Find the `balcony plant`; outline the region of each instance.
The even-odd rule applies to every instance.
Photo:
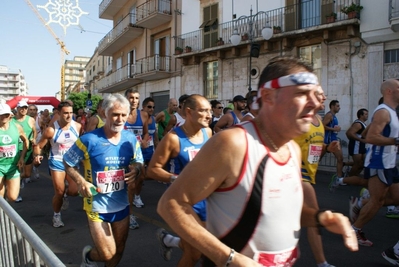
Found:
[[[217,45],[224,45],[224,42],[221,36],[216,42]]]
[[[363,6],[356,4],[352,2],[352,4],[348,6],[344,6],[340,11],[348,16],[348,19],[353,19],[351,18],[359,17],[358,15],[363,8]]]
[[[273,34],[276,34],[281,33],[281,26],[273,26]]]
[[[192,47],[190,46],[186,46],[185,48],[185,52],[188,53],[192,51]]]
[[[241,40],[244,41],[248,40],[249,38],[249,34],[248,33],[244,33],[241,37]]]
[[[333,12],[328,15],[326,15],[326,21],[327,23],[331,23],[335,22],[335,21],[337,17],[337,13]]]
[[[182,53],[183,52],[183,48],[179,47],[176,47],[175,50],[175,54],[178,55]]]

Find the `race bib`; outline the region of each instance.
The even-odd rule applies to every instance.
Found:
[[[288,267],[293,266],[295,262],[298,258],[298,248],[285,252],[281,253],[275,253],[265,252],[259,251],[261,252],[256,252],[254,256],[254,260],[261,264],[262,266],[267,267]]]
[[[308,157],[308,161],[310,164],[314,164],[319,162],[321,154],[322,154],[322,150],[323,146],[322,145],[318,145],[310,144],[309,147]]]
[[[16,145],[14,144],[10,145],[8,145],[0,146],[0,157],[3,158],[11,158],[16,156]]]
[[[136,138],[139,143],[143,142],[142,141],[142,139],[141,135],[136,135]]]
[[[103,171],[97,172],[97,179],[96,177],[97,187],[101,189],[100,190],[101,193],[109,193],[118,191],[123,190],[125,185],[124,181],[125,175],[125,171],[123,170],[110,170],[108,171]]]
[[[149,139],[147,143],[148,145],[148,147],[153,146],[154,146],[154,144],[152,136],[149,136]]]
[[[72,146],[68,145],[60,144],[59,147],[59,152],[62,157],[71,147]]]
[[[200,149],[190,149],[189,151],[188,149],[189,161],[192,161],[194,158],[198,153]]]

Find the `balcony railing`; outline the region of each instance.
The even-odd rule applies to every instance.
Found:
[[[171,15],[171,1],[169,0],[150,0],[140,5],[136,8],[137,17],[137,21],[139,21],[155,13],[160,13],[164,14]]]
[[[161,71],[170,72],[171,68],[170,63],[171,65],[171,57],[169,56],[161,56],[157,54],[156,55],[144,58],[136,61],[136,74],[144,74],[150,72],[157,71]]]
[[[132,38],[139,36],[143,31],[143,29],[135,24],[136,22],[136,14],[132,13],[130,13],[122,19],[107,35],[100,40],[98,48],[99,54],[100,54],[115,41],[119,38],[125,35],[126,32],[131,31],[133,35],[126,36],[125,41],[126,42],[130,42]],[[120,44],[121,47],[125,44]],[[108,56],[112,53],[107,53]]]
[[[101,90],[105,88],[124,81],[128,79],[133,77],[135,73],[135,67],[132,63],[131,65],[126,65],[112,73],[101,79],[97,82],[97,89],[101,91]]]
[[[215,47],[219,45],[227,44],[231,43],[230,38],[233,34],[234,29],[237,29],[239,34],[242,36],[242,40],[245,41],[250,30],[249,22],[253,21],[252,35],[254,39],[262,38],[261,32],[264,27],[270,27],[274,29],[274,36],[281,33],[299,30],[314,27],[333,22],[347,20],[349,16],[340,11],[345,6],[351,5],[352,3],[359,4],[361,0],[328,0],[322,1],[311,0],[272,10],[259,12],[251,17],[249,16],[220,24],[206,25],[203,29],[181,35],[176,37],[176,46],[182,48],[187,46],[191,47],[193,52]],[[333,13],[337,16],[333,21],[327,20],[327,17]],[[219,42],[221,40],[224,42]]]
[[[390,0],[389,3],[389,19],[398,19],[399,17],[399,0]]]

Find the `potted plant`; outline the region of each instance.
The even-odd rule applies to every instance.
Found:
[[[348,6],[344,6],[340,11],[348,16],[348,19],[352,19],[353,18],[358,17],[358,15],[363,8],[363,6],[356,4],[352,2],[352,4]]]
[[[185,52],[188,53],[192,51],[192,47],[190,46],[186,46],[185,48]]]
[[[183,48],[179,47],[176,47],[175,50],[175,54],[178,55],[182,53],[183,52]]]
[[[326,16],[326,21],[327,23],[331,23],[335,22],[335,21],[337,17],[337,13],[333,12],[331,14],[327,15]]]
[[[221,36],[217,41],[216,40],[217,45],[224,45],[224,42]]]
[[[245,41],[249,39],[249,34],[248,33],[244,33],[241,37],[242,41]]]
[[[281,26],[273,26],[273,34],[276,34],[281,33]]]

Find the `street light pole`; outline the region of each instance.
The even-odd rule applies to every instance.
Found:
[[[254,38],[253,27],[254,22],[258,15],[262,14],[266,14],[267,21],[265,26],[262,30],[262,36],[265,40],[269,40],[272,36],[273,35],[273,31],[270,26],[269,23],[268,19],[268,15],[267,13],[262,11],[258,12],[254,15],[252,15],[253,10],[252,9],[252,5],[250,11],[250,16],[242,16],[237,19],[237,21],[244,18],[248,18],[249,32],[248,32],[250,44],[249,70],[248,75],[248,91],[252,91],[251,84],[252,58],[253,56],[258,57],[259,55],[259,51],[260,47],[259,44],[254,44],[253,41]],[[237,27],[235,27],[233,33],[233,34],[230,39],[232,44],[236,46],[237,45],[239,44],[241,40],[241,36],[239,35]]]

